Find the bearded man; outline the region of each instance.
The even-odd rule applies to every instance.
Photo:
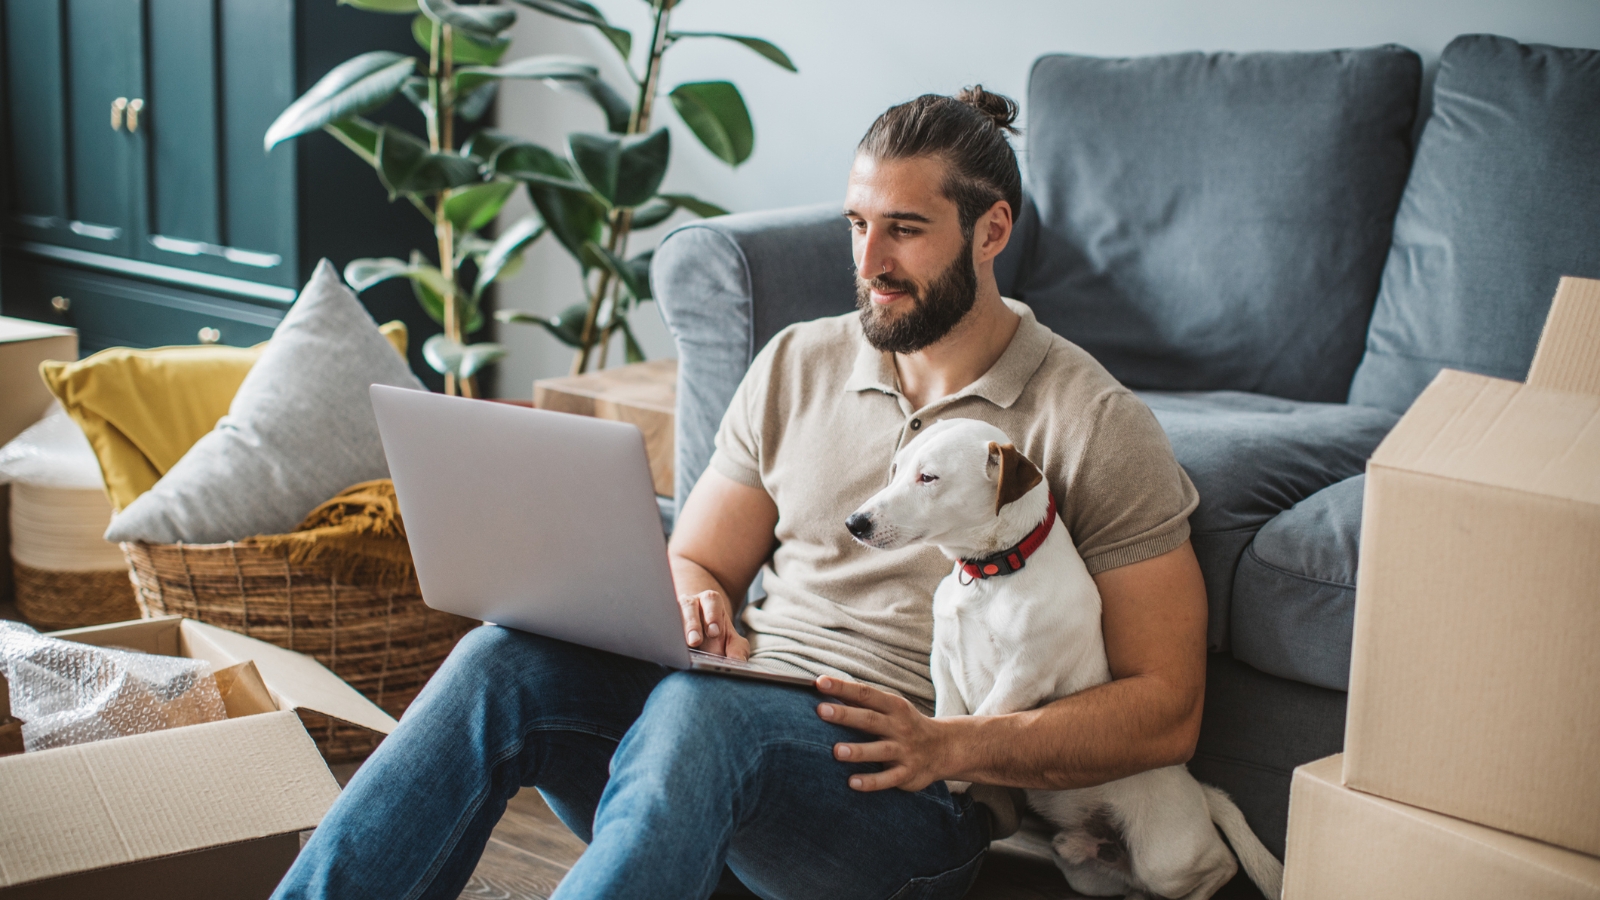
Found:
[[[1002,791],[950,794],[945,779],[1014,788],[1075,789],[1188,760],[1198,735],[1204,681],[1205,592],[1187,533],[1196,495],[1149,410],[1084,352],[1039,324],[1024,305],[1000,297],[993,270],[1021,203],[1021,176],[1008,138],[1017,108],[1011,100],[973,87],[957,97],[927,95],[884,112],[860,142],[844,199],[859,284],[857,313],[793,326],[774,337],[753,362],[722,421],[711,463],[681,509],[669,551],[689,646],[815,676],[815,690],[683,672],[493,625],[471,631],[345,790],[274,896],[454,898],[468,879],[509,798],[530,785],[588,846],[555,897],[704,898],[719,889],[777,898],[959,898],[972,883],[992,835],[1016,818]],[[1045,473],[1063,520],[1102,595],[1104,642],[1114,681],[1030,711],[994,717],[930,718],[931,593],[951,564],[931,547],[878,552],[854,543],[843,523],[854,506],[887,484],[893,454],[939,417],[979,418],[1002,428]],[[759,570],[767,597],[739,609]]]

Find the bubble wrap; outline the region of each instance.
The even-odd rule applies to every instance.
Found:
[[[9,683],[11,714],[22,721],[23,748],[29,752],[225,719],[227,715],[209,664],[204,661],[97,647],[46,637],[20,623],[0,620],[0,668]]]

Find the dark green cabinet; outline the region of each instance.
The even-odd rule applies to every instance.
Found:
[[[323,255],[341,266],[357,256],[403,255],[433,242],[427,225],[409,207],[391,205],[370,169],[324,134],[263,151],[261,138],[276,115],[334,64],[369,49],[416,53],[408,17],[366,14],[329,0],[0,0],[4,196],[0,266],[0,311],[78,326],[84,352],[114,345],[148,346],[214,340],[243,346],[264,339]],[[404,318],[418,337],[434,331],[405,290],[375,290],[364,298],[378,318]],[[396,102],[379,117],[415,115]]]

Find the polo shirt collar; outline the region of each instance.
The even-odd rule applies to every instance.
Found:
[[[1002,408],[1009,408],[1020,396],[1031,377],[1043,362],[1051,346],[1053,333],[1038,322],[1029,307],[1015,300],[1003,298],[1008,307],[1020,317],[1018,328],[1006,349],[989,370],[970,385],[945,400],[946,402],[968,396],[979,396]],[[877,350],[868,343],[858,330],[856,334],[857,347],[851,375],[843,387],[846,392],[876,390],[900,397],[892,353]]]

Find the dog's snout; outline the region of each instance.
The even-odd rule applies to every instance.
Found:
[[[870,517],[861,513],[854,513],[846,519],[846,527],[855,538],[864,540],[870,535],[873,529],[873,523]]]

